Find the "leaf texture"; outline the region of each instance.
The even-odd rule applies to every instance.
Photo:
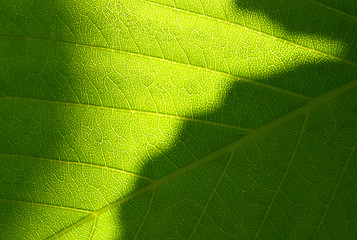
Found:
[[[2,0],[0,4],[0,239],[357,239],[357,233],[357,106],[357,3],[349,0],[293,0],[289,1],[247,0],[156,0],[66,1]]]

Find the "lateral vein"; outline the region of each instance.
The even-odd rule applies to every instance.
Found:
[[[357,17],[355,16],[353,16],[347,13],[332,7],[326,5],[320,2],[313,0],[306,0],[313,3],[321,7],[323,7],[327,9],[335,12],[344,16],[352,19],[356,21],[357,21]]]
[[[153,179],[137,174],[123,170],[105,166],[88,163],[81,162],[77,162],[62,160],[47,158],[31,156],[12,154],[0,153],[0,156],[16,157],[21,158],[27,158],[42,161],[54,162],[55,163],[71,165],[84,166],[98,168],[121,173],[126,175],[135,176],[133,177],[144,179],[150,182],[154,181]]]
[[[149,59],[171,63],[178,65],[199,69],[216,74],[220,74],[232,79],[234,81],[241,81],[246,82],[251,84],[282,93],[300,98],[309,100],[311,97],[300,94],[283,89],[278,88],[273,86],[256,81],[251,80],[246,78],[236,76],[226,72],[199,66],[193,65],[189,63],[185,63],[167,59],[163,58],[146,55],[139,53],[125,51],[107,47],[92,46],[90,45],[59,41],[47,39],[27,37],[0,36],[0,39],[22,39],[30,41],[34,41],[49,42],[49,43],[65,45],[75,47],[80,47],[98,50],[115,52]]]
[[[344,175],[347,170],[348,167],[354,153],[357,147],[357,142],[356,142],[350,153],[346,162],[341,172],[335,187],[327,204],[323,214],[314,234],[313,239],[314,240],[316,239],[328,212],[329,209],[340,185]]]
[[[37,205],[36,206],[48,207],[60,209],[72,211],[80,212],[89,214],[93,212],[94,211],[79,209],[80,208],[69,207],[57,205],[43,203],[33,202],[17,200],[9,199],[0,199],[0,202],[19,203],[17,204]]]
[[[215,194],[225,175],[232,161],[234,155],[236,151],[236,148],[235,150],[231,152],[231,154],[223,171],[209,197],[204,207],[202,212],[195,225],[188,239],[191,240],[196,232],[198,227],[200,224],[203,218],[203,217],[207,211],[208,208]]]
[[[155,188],[152,193],[149,205],[144,217],[139,228],[138,229],[138,230],[135,235],[134,240],[136,240],[139,234],[145,223],[147,218],[150,213],[154,199],[156,191],[155,192]]]
[[[295,147],[292,155],[289,161],[284,173],[278,186],[274,193],[274,194],[261,222],[260,224],[257,232],[254,239],[258,239],[261,231],[265,222],[268,217],[273,205],[275,202],[278,195],[279,194],[288,174],[293,163],[295,159],[297,151],[300,145],[304,131],[305,131],[306,125],[309,117],[308,113],[305,117],[303,124],[301,128],[299,136]]]
[[[205,18],[223,22],[229,24],[237,26],[242,28],[256,33],[273,39],[279,40],[286,43],[315,53],[323,56],[338,60],[338,61],[346,63],[352,66],[357,68],[357,63],[351,61],[332,54],[327,53],[311,48],[292,42],[286,39],[270,35],[270,34],[259,31],[252,28],[241,25],[237,23],[231,22],[227,20],[198,13],[193,12],[186,10],[169,6],[163,4],[157,3],[152,2],[148,0],[141,0],[141,1],[166,8],[168,8],[179,12],[183,12],[187,14],[195,15],[201,17],[205,17]]]
[[[216,126],[233,129],[240,130],[245,132],[249,132],[252,130],[251,129],[227,124],[198,119],[167,114],[158,113],[139,110],[126,109],[122,108],[95,105],[91,104],[78,103],[72,102],[67,102],[52,100],[40,99],[23,97],[7,96],[5,97],[1,97],[0,100],[10,99],[28,101],[32,101],[48,103],[62,105],[68,105],[86,107],[99,109],[112,110],[128,113],[140,114],[147,115],[151,115],[161,117],[176,119],[184,121],[195,122],[207,125],[211,125]]]

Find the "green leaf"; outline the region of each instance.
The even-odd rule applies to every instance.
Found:
[[[75,0],[69,1],[2,0],[0,7],[0,239],[280,239],[357,239],[357,78],[357,2],[349,0],[294,0],[286,1],[254,0],[110,0]]]

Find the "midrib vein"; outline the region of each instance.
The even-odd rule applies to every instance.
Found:
[[[73,47],[80,47],[98,50],[114,52],[128,55],[132,56],[136,56],[153,60],[171,63],[172,64],[204,70],[204,71],[222,75],[232,79],[235,81],[241,81],[245,82],[261,87],[293,96],[303,99],[311,100],[311,97],[300,94],[283,89],[278,88],[273,86],[256,81],[251,80],[243,77],[239,77],[230,73],[205,67],[193,65],[189,63],[185,63],[167,59],[138,53],[121,50],[116,49],[107,47],[93,46],[85,44],[80,44],[68,42],[59,41],[48,39],[36,38],[24,36],[20,37],[8,36],[0,36],[0,39],[12,39],[34,41],[46,42],[50,43],[70,46]]]
[[[61,209],[66,210],[78,212],[86,213],[88,214],[93,213],[93,211],[80,209],[79,208],[69,207],[57,205],[43,203],[35,202],[23,201],[19,200],[7,199],[0,199],[0,202],[5,202],[12,203],[23,204],[39,206],[46,207]]]
[[[302,116],[323,104],[357,87],[357,79],[356,79],[332,91],[322,95],[316,98],[305,105],[276,120],[273,121],[253,131],[246,136],[192,163],[172,173],[157,180],[155,180],[144,187],[128,195],[123,198],[104,207],[90,214],[86,217],[76,222],[70,226],[62,230],[48,239],[54,239],[58,237],[88,221],[89,221],[115,207],[136,197],[149,191],[154,190],[161,185],[185,173],[198,167],[211,160],[228,152],[232,152],[238,147],[273,129],[299,116]]]
[[[256,30],[252,28],[241,25],[237,23],[228,21],[228,20],[197,13],[182,9],[173,7],[158,3],[152,2],[148,0],[139,0],[145,2],[165,8],[171,9],[175,11],[181,12],[192,15],[195,15],[199,17],[202,17],[224,23],[237,26],[241,28],[267,37],[270,38],[284,42],[293,46],[301,48],[308,51],[316,53],[316,54],[338,60],[338,61],[346,63],[352,66],[357,68],[357,63],[351,61],[340,57],[335,55],[324,52],[295,43],[283,38],[278,37]]]
[[[335,187],[327,204],[323,214],[319,223],[314,234],[313,239],[314,240],[315,240],[319,233],[323,223],[325,219],[329,209],[340,185],[344,175],[348,167],[354,153],[357,147],[357,142],[356,142],[352,149],[344,166],[341,172]]]
[[[184,121],[194,122],[203,124],[207,125],[211,125],[221,127],[227,128],[234,129],[246,132],[250,132],[252,129],[221,123],[214,122],[205,120],[191,118],[167,114],[158,113],[139,110],[134,110],[114,107],[94,105],[93,104],[89,104],[70,102],[59,101],[33,98],[21,97],[9,96],[5,96],[7,97],[2,97],[1,96],[0,101],[3,100],[9,99],[27,101],[40,102],[61,105],[68,106],[74,106],[90,108],[109,110],[112,110],[127,113],[136,114],[149,115],[168,118],[176,119]]]
[[[31,156],[15,154],[0,153],[0,156],[4,156],[16,158],[25,158],[32,159],[40,161],[44,161],[62,164],[79,166],[83,166],[101,169],[112,171],[127,175],[134,176],[134,177],[144,179],[150,182],[154,180],[145,176],[140,175],[130,172],[123,170],[118,169],[111,167],[93,164],[81,162],[76,162],[63,160],[55,159],[40,157]]]

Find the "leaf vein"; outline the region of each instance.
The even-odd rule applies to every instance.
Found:
[[[312,101],[282,117],[267,124],[253,131],[246,136],[192,163],[162,178],[150,183],[144,187],[100,209],[90,214],[77,222],[53,235],[50,239],[54,239],[90,220],[105,212],[142,194],[148,191],[153,190],[164,183],[200,166],[205,163],[227,152],[232,151],[241,145],[246,143],[252,140],[270,130],[275,128],[288,121],[305,114],[325,103],[357,87],[357,79],[356,79],[328,93],[322,95],[316,98]]]
[[[237,23],[231,22],[227,20],[198,13],[178,8],[176,8],[162,4],[158,3],[155,3],[148,0],[140,0],[144,2],[171,9],[179,12],[183,12],[187,14],[195,15],[200,17],[204,17],[208,19],[215,20],[219,22],[222,22],[237,26],[242,28],[273,39],[279,40],[283,42],[287,43],[293,46],[299,47],[308,51],[313,52],[320,55],[338,60],[345,63],[357,68],[357,63],[351,61],[335,55],[320,51],[320,50],[315,49],[298,44],[283,38],[278,37],[270,35],[270,34],[259,31],[252,28],[241,25]]]
[[[23,158],[27,158],[36,160],[52,162],[55,163],[72,165],[83,166],[92,167],[106,170],[118,172],[126,175],[135,176],[133,177],[144,179],[150,182],[155,181],[152,179],[147,177],[123,170],[118,169],[111,167],[93,164],[91,163],[77,162],[62,160],[46,158],[42,157],[28,156],[24,155],[12,154],[0,153],[0,156],[14,157]]]
[[[277,188],[266,211],[257,231],[254,239],[258,239],[260,233],[266,220],[267,220],[273,205],[274,204],[279,193],[284,183],[296,156],[297,152],[298,149],[301,143],[302,137],[305,130],[306,126],[309,116],[309,114],[307,114],[304,119],[303,125],[302,125],[298,139],[295,147],[287,166],[285,171]]]
[[[323,214],[319,223],[314,234],[313,239],[313,240],[317,238],[319,232],[325,219],[329,209],[340,185],[344,175],[347,170],[348,166],[351,161],[353,155],[357,147],[357,142],[356,142],[352,149],[344,166],[341,172],[335,187],[327,204]]]
[[[43,203],[35,202],[25,201],[9,199],[0,199],[0,202],[16,203],[21,204],[33,205],[45,207],[49,207],[54,208],[66,210],[80,212],[89,214],[93,212],[94,211],[88,210],[87,210],[71,207],[62,206],[58,205]]]
[[[70,102],[59,101],[53,100],[40,99],[23,97],[7,96],[5,97],[1,97],[0,100],[12,99],[17,100],[28,101],[32,101],[48,103],[62,105],[68,105],[85,107],[101,109],[110,110],[114,110],[127,113],[141,114],[146,115],[151,115],[160,117],[164,117],[168,118],[177,119],[184,121],[195,122],[207,125],[211,125],[239,130],[246,132],[250,132],[252,129],[221,123],[204,120],[185,117],[174,115],[160,113],[150,112],[140,110],[136,110],[120,108],[107,106],[102,106],[89,104]]]
[[[234,155],[236,151],[236,149],[230,153],[232,154],[230,155],[226,165],[222,173],[214,187],[204,207],[202,212],[195,225],[188,239],[191,240],[196,232],[199,225],[200,225],[201,221],[207,210],[215,194],[225,175],[232,161]]]
[[[139,228],[138,229],[138,230],[135,235],[134,240],[135,240],[139,237],[138,236],[142,229],[146,221],[148,216],[150,213],[154,199],[156,191],[156,189],[154,189],[152,193],[149,205],[144,217]]]
[[[120,53],[125,54],[132,56],[136,56],[144,58],[153,59],[159,61],[161,61],[192,68],[201,69],[205,71],[217,74],[223,75],[229,78],[233,79],[233,81],[242,81],[261,87],[293,96],[303,99],[311,100],[311,97],[300,94],[286,90],[287,89],[282,89],[266,84],[256,81],[241,77],[222,71],[203,67],[190,64],[167,59],[143,54],[120,50],[114,48],[95,46],[88,45],[84,44],[80,44],[68,42],[45,39],[40,38],[24,37],[0,36],[0,39],[15,39],[19,40],[21,39],[30,41],[34,41],[49,42],[49,43],[65,45],[75,47],[80,47],[98,50],[108,51]]]
[[[335,12],[344,16],[352,19],[356,21],[357,21],[357,17],[355,16],[353,16],[347,13],[332,7],[326,5],[320,2],[313,0],[306,0],[313,3],[319,6]]]

